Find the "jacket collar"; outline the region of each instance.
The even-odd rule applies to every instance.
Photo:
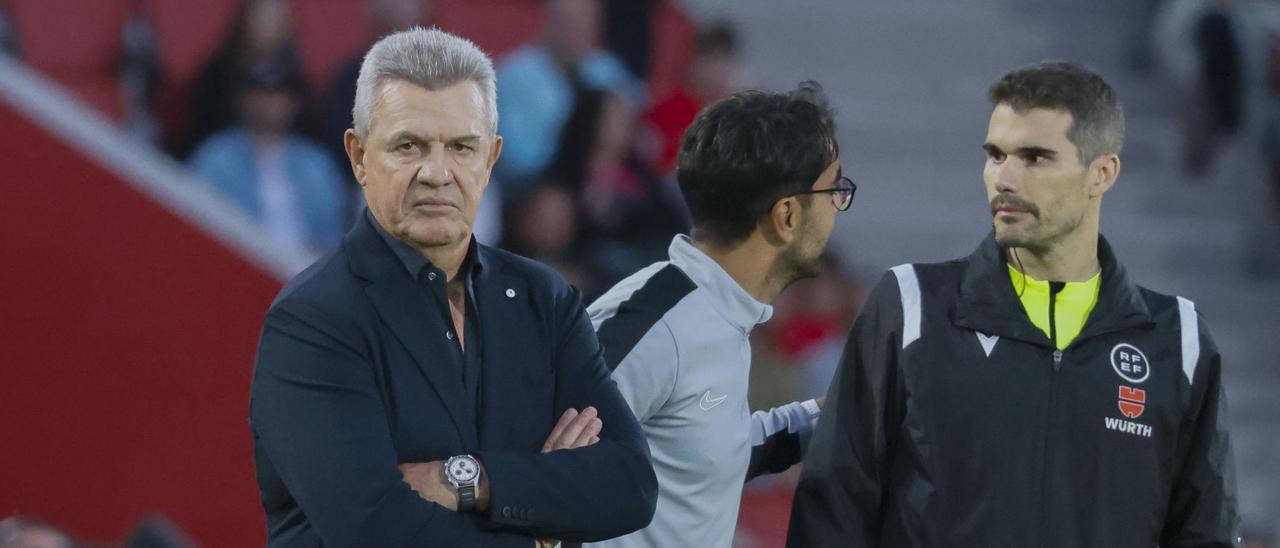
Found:
[[[952,313],[952,321],[957,325],[987,334],[1008,337],[1047,347],[1053,346],[1046,335],[1032,324],[1023,307],[1008,275],[1005,250],[996,241],[993,231],[967,259],[961,279],[957,304]],[[1138,287],[1133,284],[1105,238],[1099,235],[1098,254],[1102,275],[1100,282],[1098,301],[1077,338],[1077,342],[1102,334],[1129,328],[1149,325],[1153,323],[1149,310]]]
[[[424,256],[407,244],[391,235],[377,223],[371,212],[366,208],[361,216],[363,221],[356,223],[355,229],[348,236],[348,241],[354,236],[367,236],[355,234],[358,229],[371,229],[400,262],[412,280],[419,281],[424,269],[428,269],[443,273]],[[489,260],[486,255],[481,255],[479,246],[474,237],[469,241],[468,250],[460,271],[469,273],[473,276],[477,276],[485,270],[485,265]],[[348,246],[349,256],[354,249]],[[374,257],[364,257],[369,260]]]
[[[678,267],[699,287],[711,294],[713,306],[722,317],[736,328],[745,333],[749,333],[757,324],[768,321],[772,314],[772,307],[755,299],[713,259],[694,246],[688,236],[682,234],[674,237],[669,249],[670,262]]]

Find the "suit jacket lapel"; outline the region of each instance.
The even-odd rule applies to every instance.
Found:
[[[442,353],[443,345],[449,343],[442,335],[433,341],[432,334],[440,335],[448,328],[420,287],[414,284],[394,253],[368,223],[367,219],[357,223],[345,242],[354,272],[372,282],[364,288],[375,308],[396,338],[408,351],[443,403],[461,438],[470,449],[478,446],[474,420],[475,414],[473,404],[467,396],[459,374],[445,363],[449,358]]]
[[[535,412],[522,406],[525,392],[521,379],[522,370],[532,360],[522,353],[525,349],[510,338],[516,335],[508,329],[520,325],[517,310],[527,307],[529,296],[525,280],[500,271],[495,272],[494,263],[486,258],[481,276],[476,286],[475,298],[481,324],[490,327],[483,329],[481,378],[482,406],[479,420],[480,448],[502,447],[502,440],[519,439],[506,434],[507,422],[500,419],[510,413]],[[482,247],[481,258],[489,252]],[[499,325],[507,329],[498,330],[492,328]]]

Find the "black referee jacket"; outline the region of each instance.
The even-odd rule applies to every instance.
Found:
[[[1104,239],[1098,241],[1102,276],[1098,301],[1079,336],[1062,352],[1028,319],[1009,278],[1003,251],[990,235],[970,257],[946,263],[896,266],[874,289],[852,331],[817,429],[794,501],[788,547],[878,546],[1129,547],[1235,546],[1239,541],[1233,457],[1225,424],[1220,356],[1193,302],[1134,286]]]

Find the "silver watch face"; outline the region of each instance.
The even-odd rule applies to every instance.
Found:
[[[446,464],[446,473],[451,480],[457,484],[468,484],[474,481],[479,475],[479,464],[474,458],[468,455],[462,455],[450,458]]]

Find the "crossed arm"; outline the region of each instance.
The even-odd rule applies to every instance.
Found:
[[[594,407],[588,407],[580,413],[575,408],[566,410],[551,432],[541,450],[543,454],[558,450],[575,449],[598,443],[603,424]],[[444,469],[445,461],[439,460],[422,463],[403,463],[397,466],[405,482],[423,498],[453,511],[457,511],[459,495],[456,488],[447,480]],[[481,512],[489,511],[490,488],[488,476],[481,461],[480,481],[476,491],[476,509]]]
[[[260,477],[273,474],[288,489],[284,497],[297,506],[313,532],[330,545],[528,546],[533,536],[587,541],[613,537],[644,527],[652,517],[657,489],[643,437],[603,367],[598,346],[577,300],[566,299],[562,304],[555,408],[578,409],[559,421],[564,428],[550,435],[543,453],[481,450],[477,455],[490,481],[482,489],[483,502],[504,512],[456,513],[456,497],[435,463],[397,469],[398,460],[381,395],[366,356],[330,320],[304,306],[274,308],[268,315],[261,340],[253,386],[251,421],[259,456]],[[610,422],[610,431],[603,432],[603,422]]]

